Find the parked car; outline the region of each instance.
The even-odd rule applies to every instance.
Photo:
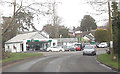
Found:
[[[76,48],[73,46],[69,46],[66,48],[70,51],[76,51]]]
[[[51,52],[52,51],[66,51],[61,47],[50,47],[46,49],[48,50],[47,51]]]
[[[66,51],[69,51],[68,46],[64,45],[60,46]]]
[[[83,55],[88,54],[92,55],[96,55],[96,50],[95,46],[91,45],[86,45],[83,50]]]
[[[84,49],[85,45],[90,45],[90,43],[83,43],[83,47]]]
[[[108,44],[105,42],[103,42],[97,45],[98,48],[103,48],[108,47]]]
[[[83,48],[82,43],[76,43],[74,46],[76,47],[76,51],[81,51]]]

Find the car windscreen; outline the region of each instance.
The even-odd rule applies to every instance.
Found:
[[[77,47],[81,47],[83,45],[81,44],[76,44],[73,46]]]
[[[84,49],[93,49],[93,46],[85,46]]]

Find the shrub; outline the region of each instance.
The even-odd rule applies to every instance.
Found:
[[[108,42],[108,30],[106,29],[97,29],[95,32],[95,38],[97,42]]]
[[[10,54],[7,50],[6,53],[4,49],[2,51],[2,59],[9,58],[10,58]]]

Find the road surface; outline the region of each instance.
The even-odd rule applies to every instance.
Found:
[[[114,72],[111,69],[101,64],[96,61],[96,56],[90,56],[86,55],[84,56],[82,55],[82,51],[74,51],[72,52],[37,52],[39,53],[43,53],[44,55],[43,57],[37,58],[34,59],[34,58],[31,60],[25,61],[21,63],[15,64],[11,66],[9,66],[3,69],[3,72]],[[97,55],[105,53],[105,50],[103,49],[97,49]]]

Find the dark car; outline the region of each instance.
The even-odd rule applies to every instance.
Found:
[[[64,49],[66,50],[64,51],[69,51],[68,46],[64,45],[60,46]]]
[[[73,46],[69,46],[66,48],[70,51],[76,51],[76,48]]]

